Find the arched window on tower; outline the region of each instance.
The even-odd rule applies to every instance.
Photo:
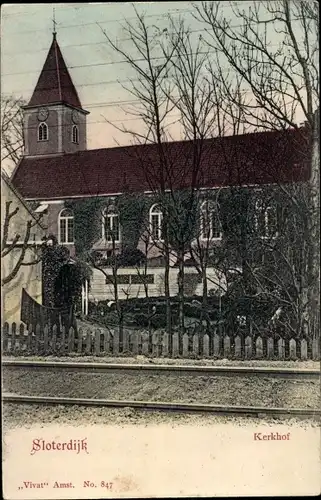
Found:
[[[120,242],[120,232],[119,213],[116,207],[112,205],[107,208],[103,211],[102,226],[102,237],[109,242],[113,242],[118,243]]]
[[[72,142],[76,144],[80,143],[79,142],[79,130],[77,125],[73,125],[72,130]]]
[[[150,212],[150,230],[152,238],[155,241],[162,241],[163,239],[162,226],[163,218],[163,214],[161,208],[156,204],[151,207]]]
[[[38,141],[47,141],[48,139],[48,127],[46,123],[44,122],[43,122],[39,124],[38,129]]]
[[[59,243],[64,244],[74,244],[74,218],[72,210],[68,209],[64,209],[59,213],[58,225],[58,229]]]

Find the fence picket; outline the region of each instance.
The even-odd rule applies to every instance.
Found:
[[[308,358],[308,354],[307,343],[306,339],[302,339],[301,342],[300,359],[303,360],[307,360]]]
[[[204,334],[203,339],[203,356],[208,358],[209,356],[209,336],[208,334]]]
[[[52,350],[55,351],[57,346],[57,326],[58,325],[54,324],[52,330]],[[30,336],[30,331],[29,334]]]
[[[224,337],[224,358],[228,358],[230,355],[231,348],[230,343],[230,337],[226,335]]]
[[[9,330],[9,326],[8,322],[5,322],[2,329],[2,342],[3,352],[8,352],[8,344]]]
[[[143,331],[141,337],[142,335],[142,355],[148,356],[149,352],[149,332]]]
[[[183,343],[183,352],[182,350],[183,357],[188,357],[189,353],[189,335],[186,333],[184,333],[182,341]]]
[[[35,336],[34,341],[35,339],[34,345],[34,349],[35,353],[39,352],[41,345],[41,328],[40,324],[37,324],[36,327],[35,332]]]
[[[320,357],[320,346],[319,339],[317,338],[313,338],[312,343],[312,359],[314,360],[318,360]]]
[[[280,338],[277,343],[278,347],[278,359],[279,359],[283,360],[285,357],[285,340],[281,338]]]
[[[159,356],[159,336],[158,332],[153,332],[152,337],[152,354],[156,356]]]
[[[134,355],[138,355],[139,351],[138,342],[138,332],[136,331],[134,331],[131,335],[132,351]]]
[[[95,332],[94,350],[95,354],[98,355],[100,354],[100,349],[101,333],[100,329],[96,329]]]
[[[61,335],[60,350],[62,354],[64,354],[66,349],[66,330],[65,326],[62,326],[61,331]]]
[[[175,332],[172,337],[172,355],[173,357],[177,357],[179,354],[179,336],[178,332]]]
[[[214,336],[213,347],[214,352],[213,353],[215,357],[219,357],[220,353],[220,337],[215,332]]]
[[[82,353],[83,342],[84,332],[83,328],[80,328],[78,331],[77,348],[78,355]]]
[[[165,332],[162,337],[162,356],[164,357],[168,357],[169,355],[169,334],[166,332]]]
[[[110,332],[107,330],[106,329],[103,333],[104,338],[103,347],[104,352],[109,354],[111,350],[110,347]]]
[[[68,353],[70,353],[74,351],[74,340],[75,334],[73,326],[72,328],[71,326],[68,332]]]
[[[113,354],[117,356],[119,354],[119,350],[120,336],[119,328],[116,328],[112,330],[112,336],[113,350]]]
[[[199,335],[195,334],[193,336],[193,354],[197,356],[199,355]]]
[[[88,328],[86,332],[85,347],[85,354],[87,354],[87,355],[91,354],[91,342],[92,338],[91,336],[91,332]]]
[[[16,324],[14,321],[11,326],[11,351],[13,354],[16,350]]]
[[[235,358],[241,358],[242,352],[241,343],[241,339],[239,335],[236,335],[235,340],[234,338],[235,353],[234,351]]]
[[[19,333],[17,337],[18,342],[18,346],[19,352],[23,351],[24,347],[25,335],[24,336],[25,328],[25,327],[23,323],[20,323],[19,328]]]
[[[254,357],[258,358],[256,359],[263,358],[263,341],[261,337],[259,335],[256,340],[255,347],[256,352],[256,356]]]
[[[292,338],[289,342],[289,355],[290,359],[294,359],[293,360],[297,359],[296,348],[296,343],[295,339]]]
[[[123,353],[129,353],[129,330],[125,328],[124,327],[123,334]]]
[[[270,359],[274,358],[274,339],[270,337],[270,338],[267,339],[267,358]]]
[[[44,350],[45,354],[48,354],[49,352],[49,340],[48,331],[48,327],[47,324],[44,328]]]
[[[252,357],[252,338],[249,336],[248,335],[245,339],[245,358],[248,359]]]

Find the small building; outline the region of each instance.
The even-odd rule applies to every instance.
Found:
[[[25,289],[34,300],[41,304],[42,296],[42,267],[38,250],[45,232],[45,228],[39,219],[39,214],[34,213],[15,188],[6,174],[1,172],[1,239],[2,243],[1,252],[2,314],[2,322],[20,322],[21,299],[22,289]]]

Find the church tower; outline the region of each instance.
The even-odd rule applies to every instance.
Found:
[[[24,115],[24,128],[25,156],[49,155],[54,154],[72,153],[86,149],[86,115],[90,113],[83,109],[70,75],[64,60],[54,32],[51,46],[34,91],[28,105],[23,107]]]

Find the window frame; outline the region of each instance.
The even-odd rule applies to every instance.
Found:
[[[58,218],[58,238],[59,244],[66,245],[74,245],[74,215],[72,210],[68,208],[64,207],[60,212]],[[61,236],[62,238],[62,234],[61,225],[62,221],[64,221],[65,225],[65,229],[66,241],[62,241]],[[68,221],[72,221],[72,241],[68,241],[69,239],[69,231],[70,233]],[[70,215],[64,215],[63,212],[69,212],[72,214]]]
[[[49,139],[49,128],[46,122],[42,122],[38,124],[37,138],[38,142],[47,142]],[[40,138],[40,131],[42,131],[45,127],[46,133],[46,138]],[[41,132],[42,134],[44,133],[42,132]]]
[[[71,134],[71,140],[73,144],[79,144],[79,128],[78,126],[74,124],[72,127]],[[76,139],[78,140],[74,140],[74,131],[76,131]]]
[[[118,210],[114,205],[110,205],[112,206],[107,207],[103,210],[102,219],[102,239],[108,242],[108,243],[112,243],[114,242],[116,244],[121,243],[121,234],[120,219],[120,215]],[[107,226],[112,232],[113,230],[114,222],[113,222],[116,217],[118,220],[118,238],[114,240],[112,238],[108,240],[108,234],[106,230],[106,224],[107,222]],[[111,221],[111,225],[109,227],[109,221]]]
[[[277,208],[276,204],[268,203],[265,208],[262,201],[257,200],[255,204],[255,229],[258,237],[262,240],[272,240],[278,237],[279,234],[278,229],[278,217]],[[268,211],[273,211],[275,220],[274,219],[275,230],[273,235],[270,234],[269,226]],[[264,236],[262,233],[258,216],[258,214],[263,217],[264,223]]]
[[[220,221],[217,207],[217,203],[211,200],[206,200],[201,203],[200,210],[200,241],[221,241],[223,236],[222,226]],[[204,221],[203,214],[206,213],[206,216],[210,216],[210,228],[209,235],[205,235],[204,230]],[[217,218],[219,225],[219,236],[213,236],[214,232],[213,215]],[[206,211],[204,207],[208,205],[211,207]]]
[[[154,203],[151,207],[149,211],[149,219],[150,235],[153,241],[156,242],[164,242],[162,231],[163,213],[158,203]],[[154,217],[156,216],[158,217],[157,232],[157,237],[154,236],[153,231],[153,217]]]

